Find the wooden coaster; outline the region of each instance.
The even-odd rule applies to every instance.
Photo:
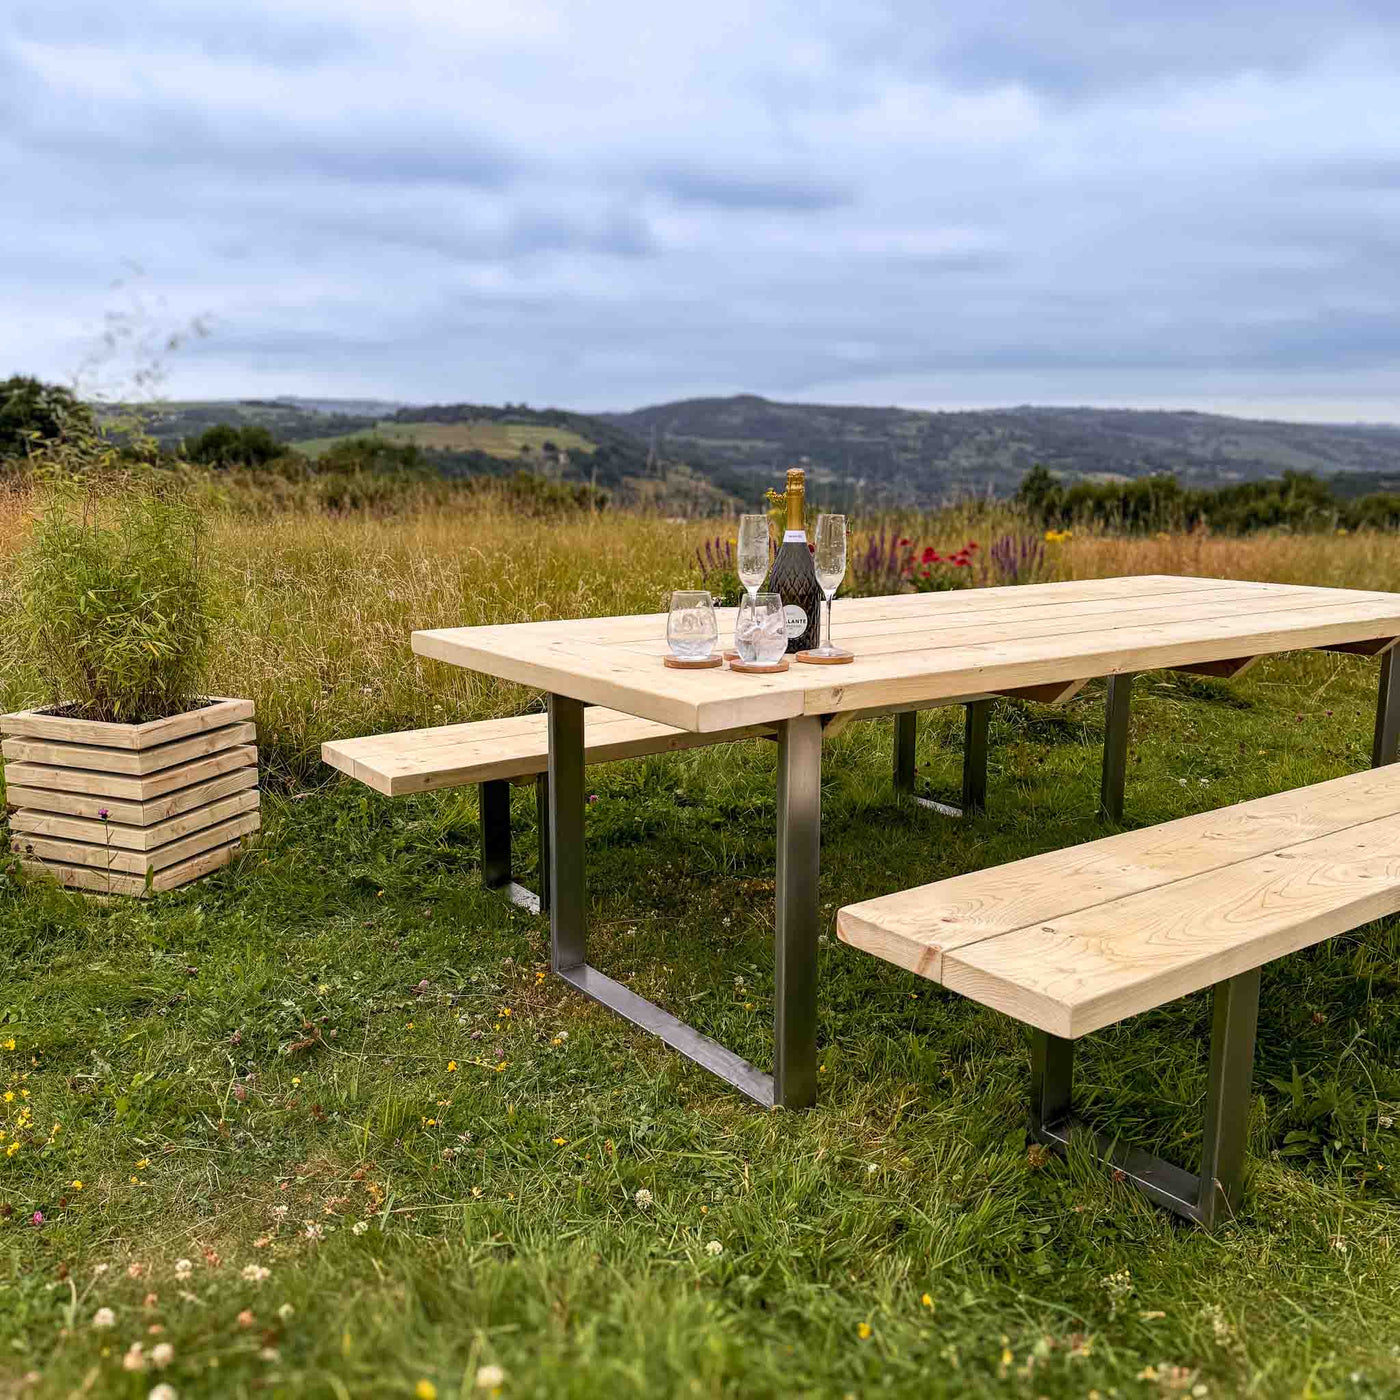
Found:
[[[723,657],[719,655],[714,655],[701,660],[683,660],[670,655],[663,656],[663,662],[666,667],[674,669],[709,669],[718,667],[723,664]]]
[[[848,664],[855,659],[854,654],[848,651],[840,651],[836,654],[827,656],[817,654],[813,651],[801,651],[796,654],[796,660],[804,663],[818,665],[833,665]]]
[[[731,648],[723,651],[723,659],[727,662],[731,662],[739,659],[739,653]]]
[[[748,674],[771,674],[784,672],[789,669],[789,660],[785,657],[778,662],[766,664],[744,662],[740,660],[734,660],[729,663],[730,669],[736,672]]]

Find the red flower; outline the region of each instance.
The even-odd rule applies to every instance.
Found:
[[[939,557],[934,548],[931,546],[925,548],[922,557],[922,562],[927,563],[938,561]]]
[[[970,567],[970,562],[968,559],[961,557],[953,558],[953,564],[958,567]]]
[[[902,538],[898,541],[899,547],[905,547],[910,545],[911,541],[907,538]]]
[[[976,551],[980,546],[973,540],[963,547],[967,551]]]

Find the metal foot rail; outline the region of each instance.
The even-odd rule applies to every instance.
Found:
[[[1260,976],[1258,968],[1216,984],[1203,1149],[1198,1175],[1141,1150],[1122,1146],[1117,1140],[1087,1128],[1099,1159],[1113,1166],[1153,1201],[1209,1229],[1239,1205],[1246,1153]],[[1030,1134],[1038,1142],[1062,1150],[1083,1125],[1072,1112],[1073,1042],[1038,1030],[1033,1032]]]
[[[587,905],[584,848],[585,791],[582,704],[565,696],[549,696],[548,848],[550,869],[552,970],[571,986],[640,1027],[766,1107],[809,1107],[816,1098],[816,961],[819,897],[821,719],[802,716],[782,723],[779,730],[777,901],[775,925],[774,1073],[767,1073],[587,963]]]
[[[991,700],[968,701],[965,706],[964,742],[961,804],[951,804],[916,795],[915,790],[917,711],[906,711],[895,715],[894,782],[896,790],[912,798],[917,804],[946,816],[957,818],[985,812],[987,796],[988,740]]]

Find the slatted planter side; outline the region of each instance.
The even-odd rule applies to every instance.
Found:
[[[0,715],[0,750],[4,756],[10,846],[25,866],[44,871],[69,888],[137,896],[180,887],[228,863],[260,825],[256,737],[252,701],[215,698],[197,710],[136,726],[73,719],[41,710]]]

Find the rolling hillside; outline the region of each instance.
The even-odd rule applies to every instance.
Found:
[[[1390,426],[1301,424],[1238,419],[1203,413],[1024,407],[987,411],[931,412],[891,408],[780,403],[747,394],[730,398],[689,400],[603,416],[669,454],[711,461],[768,483],[789,463],[807,457],[818,481],[860,483],[854,489],[865,501],[927,501],[967,493],[1008,495],[1030,467],[1039,463],[1069,478],[1137,477],[1170,472],[1187,485],[1217,485],[1279,476],[1288,469],[1328,476],[1341,473],[1400,474],[1400,428]]]

